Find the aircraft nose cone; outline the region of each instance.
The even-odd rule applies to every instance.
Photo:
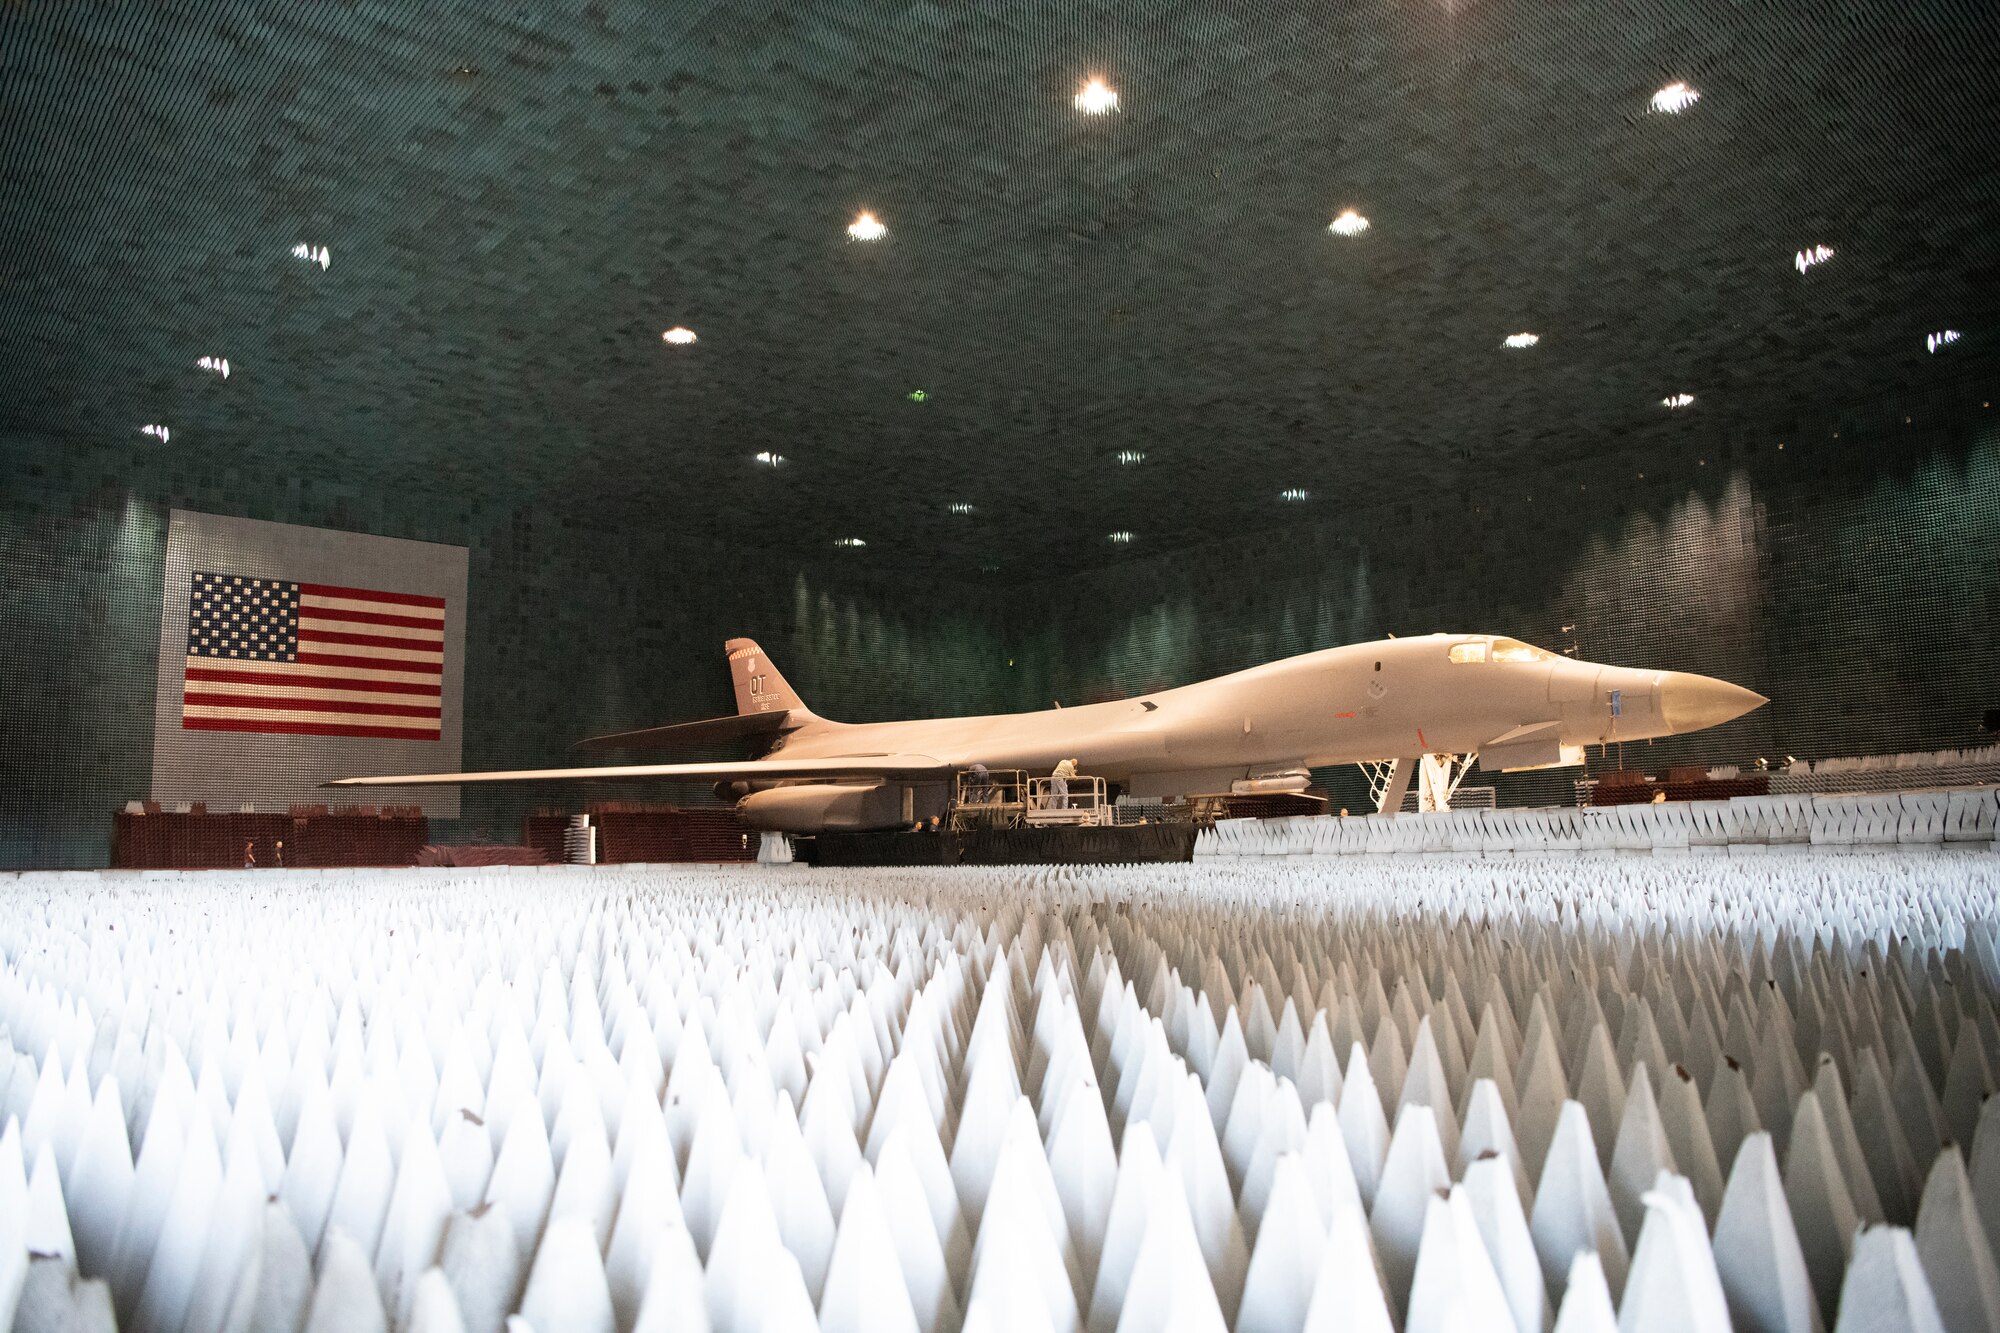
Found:
[[[1690,732],[1718,725],[1741,716],[1768,702],[1765,697],[1745,688],[1721,680],[1688,673],[1672,672],[1661,682],[1659,696],[1663,720],[1672,733]]]

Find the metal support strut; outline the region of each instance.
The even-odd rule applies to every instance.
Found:
[[[1476,760],[1476,754],[1438,753],[1363,764],[1370,777],[1370,791],[1377,813],[1395,813],[1401,810],[1414,776],[1418,786],[1417,809],[1421,812],[1445,811],[1451,808],[1451,800]]]

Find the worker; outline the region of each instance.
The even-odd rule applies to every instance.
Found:
[[[967,804],[986,804],[994,798],[994,785],[989,769],[983,763],[975,762],[968,770],[965,783]]]
[[[1050,784],[1050,796],[1048,807],[1057,810],[1065,810],[1069,808],[1068,780],[1077,775],[1076,759],[1067,758],[1059,761],[1052,774]]]
[[[244,868],[255,868],[257,863],[254,851],[254,841],[247,841],[244,848],[243,855],[244,859],[243,864]]]

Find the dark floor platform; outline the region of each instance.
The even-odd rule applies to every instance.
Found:
[[[813,861],[826,866],[942,865],[1103,864],[1190,861],[1197,829],[1190,823],[1172,823],[1109,827],[1020,829],[930,833],[896,831],[871,833],[821,833],[811,843]]]

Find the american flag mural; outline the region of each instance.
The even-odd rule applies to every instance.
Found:
[[[164,802],[205,802],[214,808],[285,812],[295,805],[343,807],[358,802],[319,784],[343,776],[452,771],[462,768],[469,553],[462,546],[176,510],[170,516],[163,569],[151,792],[138,792]],[[434,818],[459,814],[457,788],[373,789],[359,804],[419,805]]]
[[[183,729],[437,741],[440,737],[446,599],[418,594],[195,571],[190,584],[182,723]]]

